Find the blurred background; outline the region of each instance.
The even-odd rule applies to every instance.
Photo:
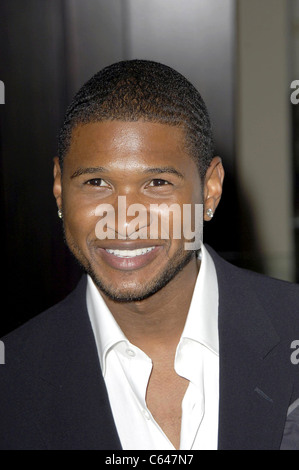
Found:
[[[299,0],[161,0],[0,0],[0,79],[5,83],[5,104],[0,106],[1,229],[3,306],[1,310],[0,335],[5,334],[61,299],[76,285],[81,272],[63,243],[61,225],[52,191],[52,161],[57,149],[57,136],[67,106],[78,88],[101,68],[119,60],[136,58],[157,60],[173,67],[187,77],[200,91],[209,109],[213,125],[217,152],[223,159],[226,172],[223,199],[214,219],[206,226],[203,239],[232,263],[281,279],[299,282],[299,106],[291,103],[291,82],[299,79]]]

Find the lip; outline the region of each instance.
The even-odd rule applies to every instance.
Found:
[[[149,245],[141,244],[137,245],[136,242],[133,244],[129,242],[124,244],[110,244],[106,249],[121,250],[131,250],[151,247],[154,246],[156,247],[148,253],[129,258],[121,257],[115,255],[107,252],[105,248],[101,247],[97,249],[103,260],[110,266],[116,269],[126,271],[131,271],[139,269],[145,266],[150,263],[160,254],[163,249],[162,245],[147,244]]]

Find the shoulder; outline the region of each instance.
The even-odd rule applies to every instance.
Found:
[[[217,274],[220,295],[223,300],[229,302],[232,297],[237,298],[241,309],[250,302],[257,302],[261,305],[273,322],[280,330],[285,329],[291,330],[292,328],[299,334],[299,284],[277,279],[252,271],[237,267],[221,258],[209,245],[207,248],[214,261]]]
[[[85,307],[86,276],[83,276],[78,285],[67,297],[55,305],[31,319],[18,328],[9,333],[0,339],[4,344],[6,357],[10,355],[17,359],[24,360],[24,357],[30,355],[34,356],[39,355],[40,357],[42,351],[50,347],[51,343],[59,343],[63,342],[67,332],[72,329],[78,310],[82,311]]]
[[[284,293],[289,294],[291,293],[295,296],[299,295],[299,284],[296,283],[278,279],[253,271],[248,270],[234,265],[224,259],[209,246],[205,246],[212,257],[217,271],[218,277],[225,277],[228,281],[235,282],[254,287],[256,289],[263,292],[270,290],[274,295]]]

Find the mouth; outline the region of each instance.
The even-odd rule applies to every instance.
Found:
[[[114,249],[110,248],[99,248],[98,250],[100,254],[103,259],[110,267],[121,270],[130,271],[142,268],[153,261],[160,253],[164,246],[158,245],[153,246],[143,247],[131,249],[117,248]]]
[[[152,247],[135,249],[136,250],[123,250],[115,249],[117,250],[108,249],[104,250],[108,253],[121,258],[134,258],[137,256],[142,256],[152,251],[157,247],[153,246]]]

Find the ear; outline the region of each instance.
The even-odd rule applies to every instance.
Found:
[[[55,197],[58,209],[62,209],[62,177],[61,170],[58,157],[55,157],[53,160],[54,164],[54,168],[53,173],[54,177],[53,190],[54,197]]]
[[[221,158],[217,156],[213,158],[206,173],[204,184],[204,220],[208,221],[212,219],[207,214],[207,210],[211,209],[214,214],[220,201],[222,193],[223,182],[225,173],[223,167]]]

